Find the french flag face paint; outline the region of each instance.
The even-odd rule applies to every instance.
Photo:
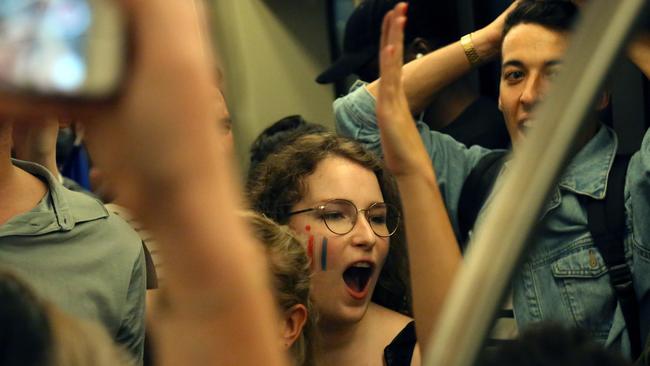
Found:
[[[312,271],[316,269],[317,263],[321,262],[319,263],[322,271],[327,271],[328,244],[328,239],[324,236],[320,242],[320,251],[317,244],[319,244],[314,235],[310,233],[311,229],[310,225],[306,225],[305,230],[308,234],[307,250],[307,254],[311,261],[311,267]]]
[[[322,240],[321,253],[321,265],[322,271],[326,271],[327,269],[327,245],[328,243],[327,238],[324,237]]]
[[[311,265],[310,265],[313,272],[314,266],[314,236],[310,234],[308,239],[307,250],[307,254],[311,261]],[[310,225],[306,225],[305,230],[309,233],[311,229]]]

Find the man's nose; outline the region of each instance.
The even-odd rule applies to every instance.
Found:
[[[524,88],[520,97],[520,101],[524,106],[528,110],[532,109],[541,99],[543,97],[544,91],[546,88],[546,82],[541,75],[537,74],[535,75],[531,75],[526,81]]]

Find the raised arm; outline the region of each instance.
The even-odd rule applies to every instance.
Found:
[[[650,79],[650,32],[643,32],[635,37],[630,45],[628,50],[628,54],[632,62],[635,63],[648,79]]]
[[[222,143],[214,127],[217,100],[210,47],[204,36],[201,0],[121,0],[131,18],[134,50],[131,72],[123,93],[115,103],[104,108],[76,106],[47,105],[15,98],[0,99],[0,113],[28,114],[37,112],[58,112],[85,117],[88,146],[101,170],[111,182],[123,204],[155,235],[166,264],[166,301],[160,306],[155,326],[156,360],[162,365],[285,365],[284,356],[278,344],[276,327],[278,322],[263,255],[236,212],[240,196],[235,177],[222,150]]]
[[[466,55],[463,45],[458,41],[411,62],[403,67],[402,76],[405,93],[411,113],[416,114],[421,112],[430,104],[435,93],[462,76],[471,70],[473,66]],[[503,13],[486,27],[472,33],[471,38],[474,49],[480,58],[480,62],[489,60],[499,55],[503,25],[508,13],[515,7],[516,1]],[[368,91],[376,97],[378,95],[379,81],[375,81],[367,86]]]
[[[384,18],[380,50],[380,68],[381,78],[377,85],[377,115],[385,161],[388,168],[396,177],[404,211],[413,294],[413,303],[418,341],[422,344],[429,344],[429,339],[439,312],[461,260],[461,255],[429,158],[410,113],[406,96],[401,81],[403,45],[403,29],[406,19],[406,4],[400,3]]]

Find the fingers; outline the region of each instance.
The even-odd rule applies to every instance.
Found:
[[[504,12],[503,14],[504,18],[508,15],[518,6],[521,1],[522,0],[516,0],[512,2]]]
[[[394,92],[400,88],[401,84],[401,69],[403,65],[403,43],[404,37],[403,32],[406,19],[405,15],[407,7],[405,3],[400,3],[391,11],[385,16],[382,28],[382,32],[380,54],[380,88],[384,97],[392,96]]]
[[[396,6],[394,18],[392,19],[392,23],[388,30],[388,46],[394,49],[388,51],[389,54],[388,61],[389,72],[399,80],[392,80],[397,81],[401,80],[401,69],[403,65],[403,53],[404,31],[404,27],[406,22],[406,18],[403,13],[406,8],[406,4],[401,3]]]

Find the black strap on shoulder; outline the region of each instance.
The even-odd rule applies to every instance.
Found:
[[[630,339],[633,359],[639,357],[641,350],[641,342],[639,318],[639,310],[632,280],[631,270],[625,258],[624,238],[625,228],[625,202],[624,191],[627,169],[630,157],[629,155],[617,155],[609,175],[605,200],[588,199],[586,203],[589,230],[598,249],[608,269],[611,283],[621,307]]]
[[[460,233],[459,242],[463,245],[469,240],[468,233],[473,227],[479,212],[490,193],[501,169],[505,161],[507,151],[498,150],[489,153],[481,158],[477,164],[470,173],[463,185],[458,205],[458,211],[459,229]]]

